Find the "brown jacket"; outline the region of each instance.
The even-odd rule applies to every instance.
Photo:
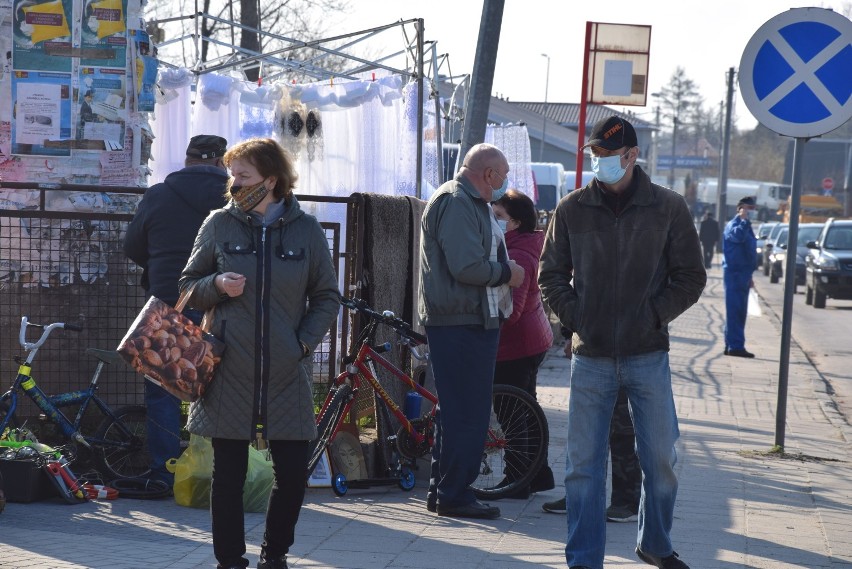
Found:
[[[668,324],[698,300],[707,280],[697,233],[683,197],[666,188],[653,184],[642,170],[636,166],[634,173],[635,194],[617,218],[605,203],[597,179],[560,200],[548,230],[540,264],[539,282],[544,300],[559,318],[563,326],[573,331],[572,351],[577,354],[596,357],[630,356],[669,349]]]

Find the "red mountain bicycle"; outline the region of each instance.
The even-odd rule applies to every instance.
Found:
[[[402,489],[411,490],[415,484],[415,477],[410,467],[414,460],[429,454],[432,446],[437,397],[381,355],[392,348],[390,342],[376,345],[376,333],[381,325],[390,327],[415,358],[427,360],[429,355],[425,353],[426,337],[411,329],[411,325],[398,318],[390,311],[379,313],[373,310],[363,300],[340,297],[343,306],[364,316],[367,322],[344,361],[345,369],[334,381],[317,418],[318,438],[312,442],[308,468],[310,474],[347,416],[360,390],[369,389],[375,393],[379,423],[387,422],[391,414],[400,425],[395,434],[387,434],[387,427],[380,447],[393,449],[398,456],[394,464],[389,464],[389,479],[396,480]],[[479,476],[473,485],[474,492],[481,499],[498,499],[528,485],[545,461],[549,435],[545,414],[533,396],[514,386],[494,385],[491,421],[482,455]],[[381,366],[395,378],[433,404],[431,409],[417,418],[409,419],[377,379],[376,365]],[[350,484],[342,474],[336,474],[331,488],[339,495],[345,494]]]

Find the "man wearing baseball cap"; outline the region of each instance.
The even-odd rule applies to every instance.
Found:
[[[726,305],[725,342],[724,355],[733,357],[754,358],[754,354],[745,349],[745,339],[744,330],[746,322],[749,290],[753,285],[752,275],[757,265],[756,238],[750,222],[756,214],[756,203],[754,197],[748,196],[738,200],[737,213],[726,225],[723,235],[723,277]]]
[[[689,569],[673,550],[670,534],[677,491],[675,443],[679,435],[671,384],[668,324],[697,301],[707,281],[697,232],[683,196],[652,183],[648,175],[636,164],[639,154],[635,130],[629,122],[615,115],[595,123],[585,148],[590,148],[594,180],[560,200],[548,229],[540,266],[539,282],[544,299],[566,328],[573,331],[565,486],[568,521],[566,560],[570,569],[602,568],[605,554],[605,492],[608,431],[620,387],[626,390],[632,412],[638,456],[644,479],[638,518],[639,530],[636,553],[645,563],[667,569]]]
[[[225,187],[229,177],[222,158],[227,149],[227,140],[217,135],[198,135],[191,138],[186,150],[185,167],[168,175],[164,181],[147,189],[127,230],[124,243],[124,253],[143,269],[140,285],[150,294],[174,306],[179,296],[178,279],[187,262],[200,226],[211,211],[225,206]],[[180,444],[181,417],[179,400],[159,386],[146,379],[145,384],[145,400],[147,408],[147,440],[151,457],[151,478],[173,485],[174,476],[165,466],[169,459],[178,457],[181,451]],[[199,324],[204,314],[189,308],[183,311],[187,317]]]

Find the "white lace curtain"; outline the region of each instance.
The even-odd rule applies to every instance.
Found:
[[[195,103],[191,98],[192,74],[183,70],[163,70],[159,83],[162,90],[153,123],[154,139],[151,184],[162,181],[168,173],[182,168],[188,138],[198,134],[215,134],[225,137],[230,145],[255,136],[273,136],[294,156],[299,177],[296,193],[345,197],[354,192],[367,192],[391,195],[416,195],[417,83],[404,83],[402,77],[391,75],[373,80],[297,85],[276,84],[262,87],[223,75],[207,74],[197,78]],[[428,187],[439,184],[434,145],[424,144],[424,198]],[[434,102],[424,97],[425,132],[434,132]]]

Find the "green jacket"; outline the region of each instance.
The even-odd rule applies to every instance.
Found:
[[[511,277],[508,263],[490,260],[493,235],[491,221],[493,214],[489,205],[481,197],[471,183],[460,175],[438,188],[429,201],[422,216],[421,225],[419,316],[424,326],[480,325],[487,329],[499,328],[500,320],[490,315],[487,297],[487,288],[506,284]],[[503,242],[503,257],[509,259]]]
[[[189,260],[180,279],[181,291],[197,281],[188,305],[200,310],[215,308],[211,331],[227,345],[213,381],[202,398],[191,405],[187,428],[192,433],[211,437],[251,440],[259,430],[267,440],[309,440],[316,437],[310,357],[304,359],[300,341],[313,350],[324,338],[339,310],[338,282],[325,235],[317,220],[301,210],[294,196],[283,216],[264,229],[258,220],[244,213],[231,202],[224,208],[211,213],[200,228]],[[219,293],[213,282],[218,274],[229,271],[246,275],[244,294],[232,298]]]
[[[698,236],[685,200],[673,191],[654,184],[639,167],[634,170],[636,192],[617,218],[604,201],[602,191],[595,179],[583,188],[574,191],[560,201],[548,229],[540,263],[539,282],[543,298],[567,329],[574,331],[572,349],[574,353],[592,357],[619,357],[669,350],[668,324],[698,300],[707,281]]]

